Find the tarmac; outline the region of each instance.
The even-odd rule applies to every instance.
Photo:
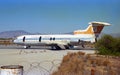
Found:
[[[13,65],[20,65],[24,67],[24,75],[49,75],[53,72],[57,70],[59,65],[60,65],[61,62],[63,57],[68,53],[71,52],[77,52],[81,51],[86,53],[93,54],[95,52],[94,49],[75,49],[71,50],[73,49],[69,50],[50,50],[50,47],[33,47],[29,49],[23,49],[23,47],[22,46],[18,46],[12,45],[8,46],[0,45],[0,66]]]

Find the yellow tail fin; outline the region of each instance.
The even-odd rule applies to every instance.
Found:
[[[85,34],[95,34],[97,37],[99,35],[104,27],[105,26],[109,26],[110,24],[109,23],[99,22],[90,22],[88,27],[86,28],[88,29],[82,30],[78,30],[74,31],[74,35]]]

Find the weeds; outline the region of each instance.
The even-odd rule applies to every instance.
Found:
[[[120,38],[119,37],[117,38],[113,37],[109,35],[105,35],[100,38],[102,39],[99,39],[97,43],[96,42],[95,46],[97,50],[97,52],[98,54],[107,55],[120,56]]]
[[[120,66],[118,63],[117,67],[115,63],[118,62],[120,63],[120,61],[115,59],[109,58],[108,58],[105,56],[101,56],[97,55],[97,56],[89,54],[86,54],[82,52],[78,52],[76,53],[69,53],[65,56],[64,57],[62,62],[59,67],[57,71],[53,72],[52,75],[118,75],[120,72],[120,71],[117,70]],[[120,59],[119,57],[118,59]],[[115,60],[117,61],[114,61]]]

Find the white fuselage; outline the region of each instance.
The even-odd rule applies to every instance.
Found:
[[[37,45],[44,44],[51,44],[55,43],[60,44],[66,44],[72,42],[78,42],[78,40],[89,41],[94,42],[95,40],[94,41],[95,36],[93,35],[84,35],[86,34],[79,35],[75,35],[66,34],[62,35],[24,35],[17,37],[14,41],[14,43],[21,44],[34,44],[32,45],[37,44],[35,45],[39,44]],[[25,39],[23,42],[23,38],[25,38]]]

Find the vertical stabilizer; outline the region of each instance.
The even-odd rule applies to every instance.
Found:
[[[74,35],[85,34],[91,34],[96,36],[97,37],[98,37],[104,27],[105,26],[109,26],[110,24],[109,23],[101,22],[90,22],[88,27],[86,28],[88,29],[82,30],[78,30],[74,31]]]
[[[88,24],[92,26],[92,30],[91,30],[95,36],[97,38],[101,32],[103,30],[104,26],[109,26],[110,24],[109,23],[101,22],[91,22]]]

